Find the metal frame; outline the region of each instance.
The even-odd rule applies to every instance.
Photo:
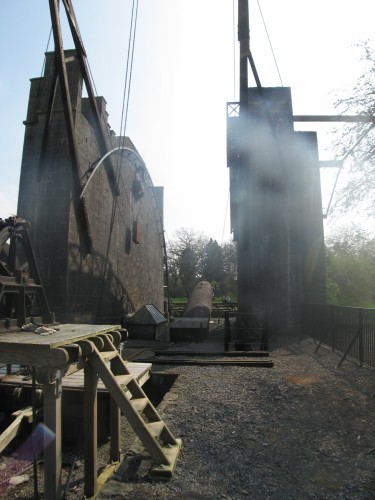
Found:
[[[54,323],[54,314],[50,311],[41,281],[35,258],[28,233],[29,223],[23,219],[16,217],[11,217],[5,220],[0,219],[0,252],[4,260],[0,264],[0,331],[7,331],[11,328],[19,328],[28,323],[33,322],[47,324]],[[28,310],[27,301],[32,301],[31,297],[36,298],[39,315],[32,315]],[[25,262],[17,262],[20,246],[24,254]],[[9,240],[9,252],[5,251]]]

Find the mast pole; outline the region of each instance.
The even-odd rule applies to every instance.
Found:
[[[246,109],[248,82],[248,58],[250,51],[249,19],[249,13],[248,0],[238,0],[238,39],[240,46],[240,64],[239,62],[240,76],[239,80],[240,86],[240,109]]]

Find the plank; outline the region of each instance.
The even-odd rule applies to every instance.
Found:
[[[69,356],[67,351],[61,348],[51,349],[45,345],[28,345],[15,343],[4,345],[0,340],[0,363],[7,363],[34,366],[43,366],[57,368],[61,368],[66,365],[69,359]]]
[[[136,362],[128,362],[127,366],[131,374],[138,382],[142,386],[150,377],[150,372],[152,367],[152,363],[144,362],[140,363]],[[80,369],[63,378],[62,381],[62,385],[63,389],[79,390],[83,390],[84,386],[84,373],[82,369]],[[24,376],[15,374],[9,375],[4,374],[4,376],[0,377],[0,385],[31,386],[32,383],[31,378],[28,380],[23,380]],[[98,391],[107,391],[103,383],[99,378],[98,385]],[[41,387],[39,383],[37,387]]]
[[[16,418],[7,428],[0,436],[0,454],[16,436],[18,432],[20,426],[24,417],[28,415],[32,412],[32,408],[33,407],[29,406],[19,411],[18,410]]]
[[[26,344],[31,346],[44,345],[54,348],[73,343],[98,335],[112,332],[123,328],[119,325],[103,325],[81,324],[62,324],[55,327],[59,329],[51,335],[43,336],[30,332],[21,331],[16,333],[2,333],[0,337],[0,349],[6,349],[9,344]]]
[[[43,384],[43,403],[44,423],[46,427],[50,429],[54,435],[54,439],[45,446],[44,453],[45,472],[44,477],[44,492],[45,498],[57,499],[61,498],[61,468],[62,464],[61,431],[61,395],[57,389],[57,380],[53,383],[49,383]]]
[[[181,439],[178,438],[175,445],[165,449],[165,454],[168,460],[168,464],[163,464],[162,466],[154,463],[149,473],[149,477],[154,480],[163,480],[167,481],[171,479],[174,470],[176,466],[178,457],[181,449],[182,443]]]
[[[98,489],[97,478],[97,379],[97,374],[91,364],[87,363],[84,370],[84,419],[85,423],[84,430],[84,452],[85,476],[84,493],[86,497],[92,497],[96,495]]]
[[[120,458],[121,440],[121,411],[114,400],[110,395],[110,462],[118,462]]]
[[[242,366],[273,367],[273,361],[269,359],[250,359],[246,360],[220,359],[215,360],[209,359],[173,359],[167,358],[169,359],[153,359],[153,364],[172,365],[180,365],[203,366]]]
[[[5,332],[0,335],[0,363],[17,364],[36,366],[44,366],[57,368],[62,368],[67,362],[69,358],[68,351],[61,349],[65,345],[75,344],[80,341],[92,337],[112,332],[121,329],[121,325],[100,325],[78,324],[66,324],[57,326],[58,330],[51,335],[44,336],[29,332],[20,331],[16,332]]]

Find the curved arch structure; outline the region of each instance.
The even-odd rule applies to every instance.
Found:
[[[128,147],[124,146],[117,146],[109,151],[103,156],[98,160],[89,177],[84,185],[79,197],[81,200],[84,195],[85,191],[87,188],[91,180],[99,168],[109,156],[118,151],[125,151],[125,150],[129,151],[135,155],[142,164],[146,170],[147,172],[147,168],[143,160],[138,153],[137,153],[132,149]]]
[[[68,141],[61,139],[66,124],[62,113],[53,113],[50,120],[48,139],[45,145],[45,165],[42,176],[39,175],[39,156],[34,153],[43,141],[44,121],[37,118],[48,115],[48,94],[55,68],[54,53],[47,53],[44,77],[32,80],[21,171],[18,210],[19,216],[31,222],[34,252],[51,310],[59,321],[67,323],[85,323],[118,324],[129,314],[133,313],[145,304],[153,304],[161,311],[164,307],[166,269],[161,190],[154,187],[148,170],[129,138],[109,136],[104,152],[98,140],[97,123],[88,99],[82,96],[82,76],[75,51],[65,51],[70,78],[69,85],[72,104],[76,110],[74,126],[79,148],[79,188],[76,189]],[[88,235],[92,243],[91,252],[85,252],[81,242],[81,229],[79,217],[84,216]],[[105,97],[96,97],[102,128],[109,129]],[[84,208],[78,215],[74,205],[77,200]],[[116,167],[115,152],[120,153],[121,165]],[[108,176],[110,170],[117,175]]]

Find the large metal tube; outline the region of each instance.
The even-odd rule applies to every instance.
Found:
[[[190,295],[190,297],[182,317],[191,318],[210,318],[212,307],[213,290],[211,284],[206,281],[199,281],[194,287]]]

